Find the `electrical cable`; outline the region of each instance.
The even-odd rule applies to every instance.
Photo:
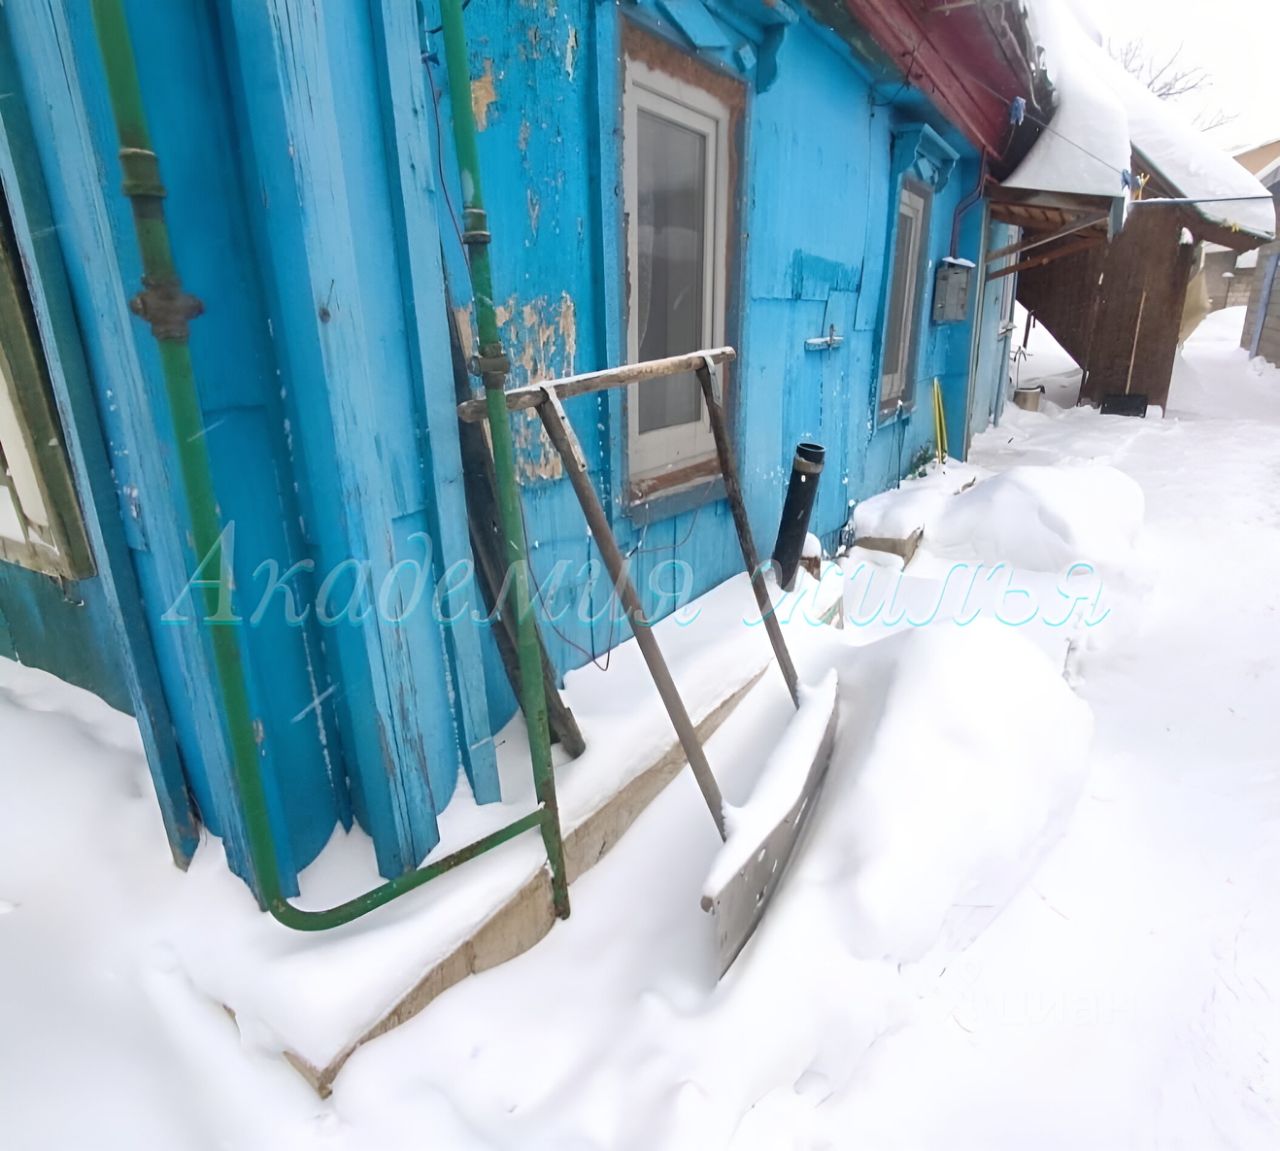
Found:
[[[893,103],[912,82],[912,74],[921,44],[918,39],[914,47],[903,78],[897,88],[891,93],[886,101],[880,102],[875,99],[873,85],[870,103],[871,109],[890,107]]]
[[[442,193],[461,250],[465,252],[465,244],[457,215],[453,205],[443,165],[443,138],[439,96],[428,56],[425,52],[421,58],[428,80],[431,93],[436,131],[435,152]]]
[[[436,27],[426,29],[426,35],[435,35],[443,32],[443,24]],[[460,11],[465,12],[468,7],[469,7],[471,0],[463,0]]]

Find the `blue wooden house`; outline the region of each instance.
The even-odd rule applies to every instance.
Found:
[[[215,623],[236,628],[280,866],[288,886],[341,824],[357,821],[372,834],[384,876],[412,869],[437,842],[436,819],[465,778],[469,802],[499,798],[493,737],[516,707],[490,626],[466,613],[413,610],[423,574],[434,589],[471,557],[455,385],[455,361],[472,353],[474,323],[437,0],[219,0],[209,3],[124,0],[123,8],[182,288],[180,324],[198,386],[199,414],[234,583]],[[1042,83],[1017,4],[971,6],[943,16],[908,0],[557,0],[555,4],[471,0],[465,11],[470,93],[487,193],[496,302],[513,385],[726,343],[739,350],[725,386],[754,531],[772,540],[796,441],[815,440],[828,449],[812,530],[834,548],[854,502],[894,484],[934,443],[933,380],[940,381],[952,454],[999,413],[1005,386],[1012,277],[985,279],[986,256],[1014,239],[1012,226],[988,218],[983,190],[1028,144],[1016,110]],[[118,132],[92,6],[75,0],[8,0],[0,12],[0,177],[4,191],[0,526],[0,652],[85,686],[138,716],[176,860],[190,857],[201,824],[224,839],[232,866],[248,875],[244,825],[198,590],[217,576],[193,546],[157,326],[157,285],[144,285]],[[660,590],[670,560],[687,562],[699,594],[739,570],[737,544],[695,385],[680,377],[643,393],[582,396],[566,406],[639,587]],[[514,415],[517,468],[535,575],[545,582],[548,614],[580,599],[594,553],[558,458],[535,421]],[[560,673],[626,638],[609,614],[565,612],[542,638]]]

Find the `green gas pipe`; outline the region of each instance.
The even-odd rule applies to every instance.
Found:
[[[131,310],[148,322],[157,341],[196,556],[218,556],[220,580],[202,585],[207,618],[216,617],[222,580],[231,578],[219,545],[222,531],[188,340],[188,322],[203,310],[199,301],[184,292],[173,256],[163,205],[166,194],[151,141],[122,0],[92,0],[95,26],[119,142],[124,194],[130,199],[143,276],[143,289],[130,303]],[[539,657],[529,612],[527,579],[517,582],[517,612],[522,612],[521,655],[523,669],[528,635],[533,635],[535,670],[523,672],[539,809],[441,859],[397,877],[353,899],[326,910],[303,910],[290,905],[283,891],[237,631],[229,625],[209,626],[215,676],[225,715],[236,790],[246,832],[250,861],[259,896],[267,911],[284,926],[303,931],[327,930],[354,920],[525,831],[538,826],[547,846],[557,913],[568,915],[561,833],[550,766],[549,739]],[[502,436],[493,430],[498,477],[507,479],[502,509],[511,554],[523,557],[523,536],[512,541],[510,512],[519,526],[518,493],[514,490],[510,429],[502,406]],[[449,56],[466,64],[460,7],[446,4],[446,28],[458,50]],[[470,165],[479,187],[469,98],[463,102],[471,132]],[[487,327],[481,318],[481,331],[497,335],[490,300]],[[530,712],[533,691],[543,703]],[[482,276],[488,290],[487,259]]]
[[[441,0],[441,19],[452,109],[453,132],[463,194],[463,240],[467,247],[480,351],[473,368],[482,377],[497,481],[498,504],[512,580],[522,707],[527,725],[536,794],[541,805],[556,817],[543,825],[543,835],[552,873],[555,910],[562,918],[569,914],[567,887],[550,746],[550,735],[539,642],[531,609],[526,541],[514,465],[514,451],[505,391],[509,363],[501,344],[494,304],[489,250],[490,237],[484,205],[462,13],[462,0]]]

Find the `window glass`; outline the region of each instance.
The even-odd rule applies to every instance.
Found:
[[[8,487],[0,485],[0,537],[19,542],[25,542],[25,532],[23,526],[23,520],[16,503]],[[3,460],[0,460],[0,467],[4,466]]]
[[[915,219],[911,214],[900,210],[898,215],[894,262],[894,268],[888,330],[886,336],[884,371],[886,375],[895,376],[901,369],[903,357],[903,330],[910,299],[909,271],[915,246]]]
[[[637,295],[640,359],[650,360],[697,350],[702,340],[707,141],[705,135],[643,110],[638,115]],[[700,419],[701,401],[696,377],[691,373],[650,383],[640,391],[638,406],[639,432],[644,433]]]
[[[6,483],[11,489],[13,498],[28,526],[34,528],[48,528],[49,517],[40,488],[34,463],[13,400],[14,390],[7,367],[6,356],[0,354],[0,453],[5,461]]]
[[[900,403],[911,403],[913,389],[914,351],[919,329],[921,288],[925,267],[930,200],[927,191],[913,184],[904,184],[899,194],[896,218],[881,367],[880,407],[883,413],[891,413]]]
[[[77,577],[90,574],[92,569],[46,367],[21,262],[11,230],[6,205],[0,199],[0,560],[54,575]]]
[[[628,267],[628,354],[632,362],[652,361],[723,343],[725,252],[727,229],[727,108],[702,87],[627,59],[623,151],[625,173]],[[631,480],[642,480],[645,490],[692,481],[691,470],[714,458],[714,445],[696,376],[692,372],[628,388],[628,461]]]

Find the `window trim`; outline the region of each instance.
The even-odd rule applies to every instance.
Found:
[[[635,145],[639,112],[645,111],[701,133],[708,141],[705,157],[708,195],[704,220],[704,259],[709,283],[704,284],[702,327],[705,347],[724,344],[729,288],[732,162],[730,142],[734,127],[735,108],[707,87],[670,74],[629,49],[624,57],[622,139],[627,355],[630,363],[639,359],[638,311],[630,305],[636,297],[635,275],[638,268],[638,231],[630,225],[638,211],[638,159]],[[635,411],[636,384],[627,388],[624,412],[628,503],[635,505],[696,485],[705,487],[715,458],[715,448],[705,407],[700,420],[643,434],[647,442],[641,445]],[[662,449],[651,437],[660,437],[667,443],[684,441],[684,449],[676,459],[668,447],[664,459],[653,459],[653,453]],[[671,482],[663,483],[664,473],[671,473]]]
[[[0,535],[0,561],[56,578],[84,579],[95,573],[63,434],[24,269],[14,236],[7,201],[0,191],[0,383],[15,414],[47,519],[43,540],[28,537],[24,542]],[[15,485],[6,477],[0,477],[0,485],[12,498],[15,512],[23,519],[22,506]]]
[[[913,411],[915,403],[916,370],[919,359],[919,348],[924,328],[922,321],[926,301],[934,195],[934,187],[905,173],[897,182],[893,205],[892,226],[889,234],[884,285],[884,316],[882,325],[877,380],[877,414],[879,423],[891,422],[899,413]],[[891,309],[898,275],[897,248],[902,207],[907,193],[921,200],[914,264],[915,281],[911,288],[909,325],[900,335],[901,357],[896,375],[901,377],[901,385],[891,396],[886,394],[886,375],[884,366],[887,358],[892,317]]]

